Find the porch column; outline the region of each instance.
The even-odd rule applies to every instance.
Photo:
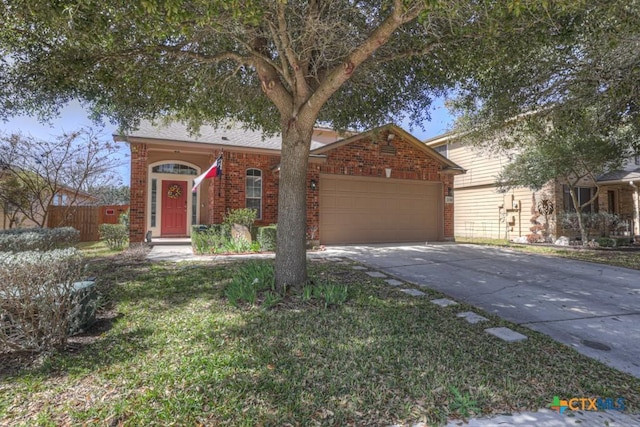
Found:
[[[639,200],[640,196],[639,194],[640,190],[633,180],[628,183],[634,188],[632,195],[633,205],[633,234],[636,242],[640,236],[640,205]]]
[[[130,147],[131,151],[130,215],[130,223],[129,240],[130,244],[144,242],[146,230],[146,215],[147,209],[146,205],[147,199],[147,183],[148,179],[147,174],[147,144],[132,143]]]

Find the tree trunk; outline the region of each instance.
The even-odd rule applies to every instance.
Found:
[[[569,192],[576,211],[577,218],[578,224],[579,229],[583,246],[586,246],[588,242],[587,239],[588,239],[586,230],[584,224],[582,214],[582,207],[579,203],[577,195],[575,191],[575,188],[572,184],[569,188]]]
[[[586,246],[588,243],[588,236],[585,227],[582,215],[582,209],[576,209],[578,223],[580,231],[582,243],[583,246]]]
[[[282,139],[282,146],[279,177],[278,219],[275,270],[276,287],[279,292],[283,292],[290,288],[301,288],[307,280],[306,255],[306,192],[306,179],[311,139],[313,128],[313,122],[304,125],[298,121],[295,125],[283,126]]]

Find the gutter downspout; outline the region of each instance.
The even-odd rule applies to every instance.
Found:
[[[640,238],[640,205],[639,201],[640,197],[640,188],[636,185],[634,181],[630,181],[629,183],[634,189],[632,197],[633,201],[633,212],[634,210],[633,221],[634,224],[633,229],[634,241],[638,242]]]

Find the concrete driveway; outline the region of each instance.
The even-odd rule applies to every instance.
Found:
[[[574,348],[581,353],[640,378],[640,271],[564,259],[524,253],[499,248],[471,245],[442,243],[425,245],[385,245],[328,247],[329,254],[351,258],[411,283],[440,291],[460,302],[466,302],[508,320],[548,335],[556,340]]]

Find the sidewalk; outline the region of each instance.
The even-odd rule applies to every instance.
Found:
[[[596,412],[592,411],[571,411],[562,415],[549,409],[542,409],[537,412],[531,412],[517,413],[510,415],[504,415],[494,416],[490,418],[476,418],[468,420],[468,424],[461,420],[450,421],[445,427],[505,427],[509,426],[526,427],[561,427],[570,426],[593,427],[635,427],[640,426],[640,415],[637,414],[633,415],[617,411]],[[419,424],[413,427],[426,427]]]
[[[640,427],[640,414],[629,414],[617,411],[596,412],[592,411],[569,411],[563,414],[545,408],[535,412],[525,412],[506,415],[499,415],[486,418],[474,418],[466,420],[452,420],[444,427],[507,427],[511,426],[524,427],[565,427],[570,426],[593,427]],[[274,253],[264,254],[230,255],[194,255],[191,246],[159,246],[153,246],[146,258],[153,261],[181,262],[198,261],[223,261],[245,259],[267,259],[275,257]],[[339,249],[335,250],[329,248],[325,251],[310,252],[306,255],[310,258],[334,258],[338,257],[349,258],[349,256]],[[418,423],[411,427],[429,427],[424,424]]]

